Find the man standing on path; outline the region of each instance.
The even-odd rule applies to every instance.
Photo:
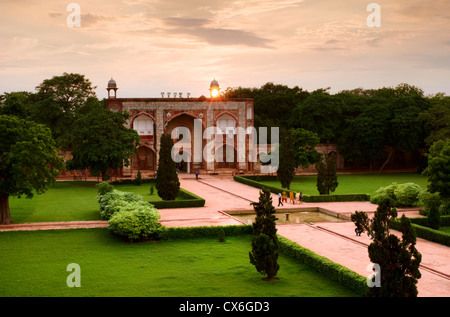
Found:
[[[281,203],[282,206],[284,206],[282,202],[282,196],[280,192],[278,195],[279,202],[278,205],[279,207]]]
[[[198,180],[199,171],[197,169],[195,172],[196,180]]]

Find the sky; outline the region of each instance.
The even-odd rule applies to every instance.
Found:
[[[42,81],[67,72],[83,74],[91,81],[99,98],[107,97],[106,84],[112,77],[118,83],[117,97],[161,97],[161,92],[190,93],[191,97],[208,96],[209,83],[215,78],[223,91],[228,87],[260,87],[268,82],[292,87],[297,86],[309,91],[330,87],[331,93],[357,88],[374,89],[406,83],[422,89],[426,95],[440,92],[450,95],[450,0],[389,0],[377,1],[381,26],[372,28],[366,20],[374,11],[366,11],[372,0],[211,0],[207,1],[187,0],[0,0],[0,94],[15,91],[33,91]],[[72,3],[79,7],[80,25],[73,25],[77,11],[71,8]]]

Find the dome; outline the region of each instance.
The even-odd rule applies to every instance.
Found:
[[[116,88],[117,86],[116,82],[112,77],[108,82],[108,88]]]
[[[211,81],[210,88],[219,88],[219,84],[217,80],[213,79],[215,80]]]

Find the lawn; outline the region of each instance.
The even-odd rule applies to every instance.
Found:
[[[97,193],[96,182],[70,181],[72,182],[56,182],[54,186],[50,186],[44,194],[36,195],[31,199],[14,197],[10,197],[10,204],[11,216],[14,223],[44,222],[65,221],[78,221],[101,220],[97,200]],[[161,199],[156,193],[156,188],[153,195],[150,195],[150,190],[151,184],[147,183],[139,186],[133,185],[114,185],[119,190],[133,192],[142,195],[146,201],[160,201]]]
[[[107,296],[186,297],[278,297],[282,296],[315,297],[335,297],[356,296],[353,292],[287,256],[280,255],[279,259],[280,269],[278,273],[279,281],[273,282],[262,281],[262,277],[249,262],[248,254],[251,248],[251,235],[228,237],[224,243],[218,242],[217,238],[205,238],[128,244],[113,235],[106,229],[74,229],[63,230],[8,232],[0,232],[0,297],[70,296],[89,297]],[[81,271],[81,287],[67,287],[66,280],[70,273],[66,269],[70,263],[78,263]]]
[[[387,174],[338,174],[338,186],[333,194],[367,194],[374,195],[376,190],[381,187],[389,185],[394,182],[401,183],[414,182],[426,190],[428,182],[427,177],[417,173],[391,173]],[[297,192],[303,192],[304,195],[319,195],[316,185],[317,177],[316,175],[296,175],[291,185],[291,189]],[[271,181],[265,181],[259,182],[264,184],[276,187],[281,188],[280,182],[276,180]]]

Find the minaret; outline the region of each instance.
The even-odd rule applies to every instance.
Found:
[[[108,93],[108,98],[116,98],[117,96],[117,86],[116,81],[111,78],[111,80],[109,80],[107,89]],[[111,95],[111,92],[113,89],[114,93],[112,97]]]

